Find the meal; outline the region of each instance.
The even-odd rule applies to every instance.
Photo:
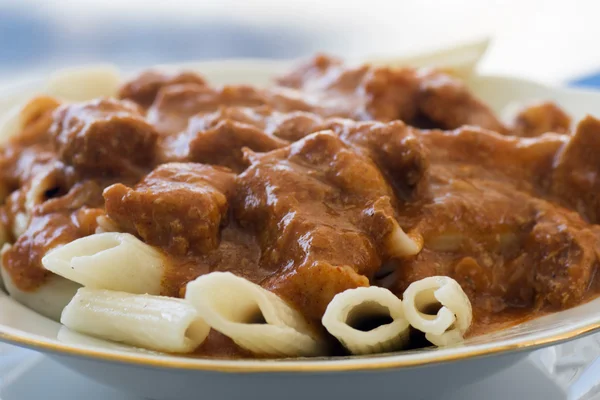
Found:
[[[455,345],[469,338],[591,300],[600,290],[596,272],[600,255],[600,180],[597,153],[600,148],[600,120],[588,116],[572,128],[570,115],[551,102],[526,105],[511,122],[502,121],[455,76],[441,70],[348,65],[322,54],[290,71],[267,88],[244,85],[213,86],[197,73],[145,71],[102,97],[74,102],[47,95],[36,96],[0,128],[5,143],[0,152],[0,211],[1,277],[7,292],[20,302],[78,332],[155,351],[224,358],[320,356],[390,352],[414,347]]]

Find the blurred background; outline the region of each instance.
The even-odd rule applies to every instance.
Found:
[[[50,1],[28,0],[0,0],[0,80],[14,80],[18,76],[43,73],[62,66],[95,62],[114,62],[125,68],[175,61],[240,57],[295,58],[323,51],[355,59],[371,56],[391,56],[427,50],[490,35],[494,41],[480,68],[486,72],[517,75],[552,82],[567,80],[600,70],[600,53],[596,40],[600,35],[600,0],[510,0],[498,1],[456,0],[449,1],[433,0],[320,0],[239,0],[204,1],[184,0],[153,1],[147,0],[72,0]]]

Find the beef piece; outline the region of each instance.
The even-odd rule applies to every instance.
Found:
[[[568,114],[555,104],[551,102],[544,102],[527,106],[518,113],[514,120],[511,133],[517,136],[526,137],[535,137],[548,132],[561,133],[569,133],[571,124],[571,118]]]
[[[135,78],[125,83],[120,89],[119,94],[119,98],[133,101],[145,108],[149,108],[154,101],[160,89],[166,86],[187,83],[196,84],[202,86],[206,84],[205,80],[194,72],[184,71],[176,73],[170,74],[158,71],[150,70],[143,72]]]
[[[397,250],[388,240],[398,227],[392,206],[393,192],[375,165],[367,158],[353,151],[331,132],[325,131],[313,134],[287,147],[262,154],[247,154],[252,164],[238,179],[238,193],[235,204],[235,213],[242,225],[258,234],[262,250],[261,264],[279,270],[276,274],[265,282],[264,286],[285,297],[312,318],[320,318],[332,296],[347,288],[366,285],[379,267],[381,260],[392,257]]]
[[[577,213],[568,211],[547,202],[540,201],[536,223],[526,240],[523,253],[525,260],[522,269],[535,269],[535,277],[536,303],[543,305],[547,305],[555,309],[562,309],[574,306],[584,301],[599,264],[598,259],[600,252],[600,232],[597,226],[593,227],[585,223]]]
[[[317,131],[326,129],[323,118],[315,114],[301,111],[283,112],[278,111],[268,106],[262,106],[253,108],[245,107],[224,107],[217,112],[200,118],[195,118],[194,125],[197,130],[207,129],[216,125],[220,122],[226,120],[238,122],[258,128],[267,134],[288,142],[300,140],[309,134]]]
[[[226,169],[191,163],[168,163],[158,167],[131,189],[120,183],[113,185],[104,190],[105,204],[107,215],[123,230],[137,235],[150,244],[160,246],[173,254],[183,255],[189,252],[204,253],[216,247],[219,241],[219,230],[226,217],[228,206],[227,196],[231,193],[235,176]]]
[[[166,159],[183,159],[191,161],[228,167],[236,171],[242,171],[247,165],[242,153],[242,148],[248,148],[254,151],[263,152],[283,147],[288,144],[288,142],[267,134],[262,130],[243,122],[238,122],[229,118],[230,109],[224,109],[215,113],[197,116],[190,119],[188,128],[182,133],[165,141],[164,146]]]
[[[507,130],[486,104],[475,97],[461,81],[446,74],[435,72],[421,74],[418,103],[420,112],[439,127],[445,129],[454,129],[466,125],[471,125],[503,133]]]
[[[398,69],[365,65],[357,67],[346,67],[339,60],[324,56],[319,56],[276,81],[283,87],[296,89],[297,93],[275,88],[270,91],[275,96],[272,101],[277,109],[287,110],[275,100],[290,103],[286,106],[305,111],[310,111],[326,117],[343,117],[358,120],[377,120],[385,122],[399,119],[410,125],[452,129],[467,125],[474,125],[504,133],[505,128],[488,107],[471,93],[461,81],[440,72],[408,68]],[[296,97],[295,105],[290,101]]]
[[[429,163],[428,151],[415,134],[413,130],[400,121],[394,121],[389,123],[369,122],[356,123],[352,121],[339,119],[332,119],[325,122],[326,127],[337,133],[343,141],[357,148],[364,149],[365,153],[370,156],[387,175],[399,190],[399,194],[406,200],[413,199],[425,189],[427,184],[427,174]]]
[[[104,176],[137,175],[154,162],[157,134],[153,127],[145,121],[136,105],[126,101],[120,101],[109,99],[105,99],[66,105],[56,110],[51,131],[59,158],[65,163],[72,166],[84,176]]]
[[[267,100],[263,92],[250,86],[240,85],[233,85],[216,88],[197,84],[188,83],[167,86],[160,89],[153,105],[148,111],[148,119],[162,134],[174,134],[182,131],[187,127],[189,119],[193,116],[200,113],[208,113],[216,111],[221,107],[228,106],[254,107],[266,104]]]
[[[555,134],[546,134],[533,139],[523,139],[511,136],[505,136],[489,131],[473,127],[466,127],[452,131],[442,131],[436,130],[422,131],[416,130],[412,131],[429,151],[431,163],[442,164],[450,177],[463,178],[479,177],[509,183],[520,189],[532,193],[545,193],[547,182],[551,176],[555,154],[569,141],[567,136]]]
[[[598,157],[600,150],[600,120],[588,116],[579,123],[574,134],[563,148],[558,152],[554,161],[554,167],[550,187],[550,191],[593,223],[600,223],[600,163]]]
[[[336,116],[361,120],[372,120],[389,121],[399,119],[406,121],[412,121],[416,118],[417,110],[416,100],[419,88],[419,84],[414,70],[410,69],[393,70],[388,68],[371,67],[367,65],[356,67],[347,67],[338,59],[321,55],[300,66],[289,74],[278,79],[278,84],[287,88],[297,89],[301,94],[295,96],[309,102],[307,106],[296,108],[305,111],[311,111],[326,117]],[[282,90],[278,93],[276,88],[271,91],[278,94],[280,100],[289,100],[294,97],[294,92]]]

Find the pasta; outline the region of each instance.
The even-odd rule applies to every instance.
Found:
[[[73,297],[80,287],[80,285],[56,275],[51,276],[44,284],[35,291],[32,292],[20,290],[14,283],[10,275],[6,272],[4,268],[0,266],[0,274],[6,290],[15,300],[32,309],[40,314],[57,321],[60,319],[61,312]],[[5,244],[0,252],[0,257],[11,245]]]
[[[444,276],[432,276],[412,283],[405,291],[403,297],[403,303],[404,311],[409,323],[415,328],[425,333],[426,339],[436,346],[445,346],[463,341],[463,336],[470,326],[472,319],[472,310],[470,301],[458,283],[451,278]],[[437,307],[439,310],[434,311]]]
[[[422,247],[422,243],[416,241],[407,235],[399,225],[396,222],[392,231],[387,238],[387,244],[391,254],[397,257],[404,257],[414,255],[419,253]]]
[[[81,288],[64,310],[61,317],[61,323],[70,329],[104,339],[164,352],[179,353],[189,353],[196,349],[207,337],[210,329],[192,306],[182,299],[147,295],[135,295],[116,291]]]
[[[99,97],[113,97],[117,94],[120,82],[120,75],[118,70],[115,66],[109,65],[97,65],[81,68],[65,69],[58,72],[51,77],[47,83],[45,89],[45,93],[69,101],[84,101],[93,99]]]
[[[68,279],[90,288],[114,290],[137,294],[159,294],[166,261],[160,252],[130,234],[113,232],[106,232],[81,238],[51,251],[43,257],[42,263],[45,268]]]
[[[14,220],[12,226],[12,230],[13,236],[18,238],[20,236],[26,231],[29,223],[29,217],[26,213],[22,212],[17,212],[14,217]]]
[[[252,352],[276,356],[311,356],[323,354],[324,350],[320,339],[311,330],[302,316],[276,295],[253,283],[227,272],[214,272],[198,278],[187,285],[186,299],[194,305],[203,319],[214,329],[229,337],[238,345]]]
[[[56,177],[51,166],[40,173],[34,176],[30,185],[30,187],[25,196],[25,209],[28,215],[31,215],[33,208],[37,205],[42,203],[45,199],[44,194],[49,190],[56,186]]]
[[[157,355],[162,353],[159,352],[139,347],[135,347],[128,344],[109,341],[80,333],[70,329],[63,325],[59,330],[57,336],[57,340],[64,343],[76,345],[80,345],[92,347],[96,347],[102,349],[110,349],[122,351],[133,351],[146,354],[153,354]]]
[[[323,326],[334,336],[353,354],[370,354],[398,350],[405,346],[408,341],[409,331],[409,324],[404,315],[402,301],[387,289],[379,287],[372,286],[346,290],[336,295],[329,304],[322,319]]]
[[[47,111],[52,110],[60,104],[57,100],[49,96],[40,95],[34,98],[25,104],[11,108],[0,120],[0,145],[6,142],[12,137],[17,135],[30,123]]]
[[[441,49],[434,51],[402,58],[390,59],[391,58],[373,59],[369,61],[376,65],[384,65],[407,66],[418,67],[433,66],[447,70],[452,73],[459,76],[467,76],[471,74],[485,53],[489,45],[489,38],[483,38],[445,49]]]

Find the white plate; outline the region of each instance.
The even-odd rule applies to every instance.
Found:
[[[220,361],[138,352],[102,341],[77,337],[70,343],[59,342],[56,338],[60,325],[33,312],[0,293],[0,339],[45,352],[63,364],[101,382],[153,399],[195,399],[201,394],[206,398],[234,398],[240,393],[250,396],[259,395],[263,398],[303,399],[328,396],[354,398],[397,396],[408,398],[429,397],[481,379],[516,363],[534,349],[584,335],[600,328],[600,299],[572,309],[550,315],[504,331],[470,339],[462,346],[435,350],[429,349],[379,356],[320,359]],[[575,116],[580,117],[587,113],[600,114],[600,94],[578,90],[546,87],[532,82],[489,76],[474,76],[469,83],[474,91],[499,111],[514,102],[541,99],[555,100]],[[235,83],[266,84],[273,75],[281,72],[288,66],[283,63],[263,61],[231,61],[227,62],[192,63],[185,66],[195,69],[216,83]],[[4,92],[0,105],[13,104],[16,98],[24,98],[37,88],[32,83]]]

